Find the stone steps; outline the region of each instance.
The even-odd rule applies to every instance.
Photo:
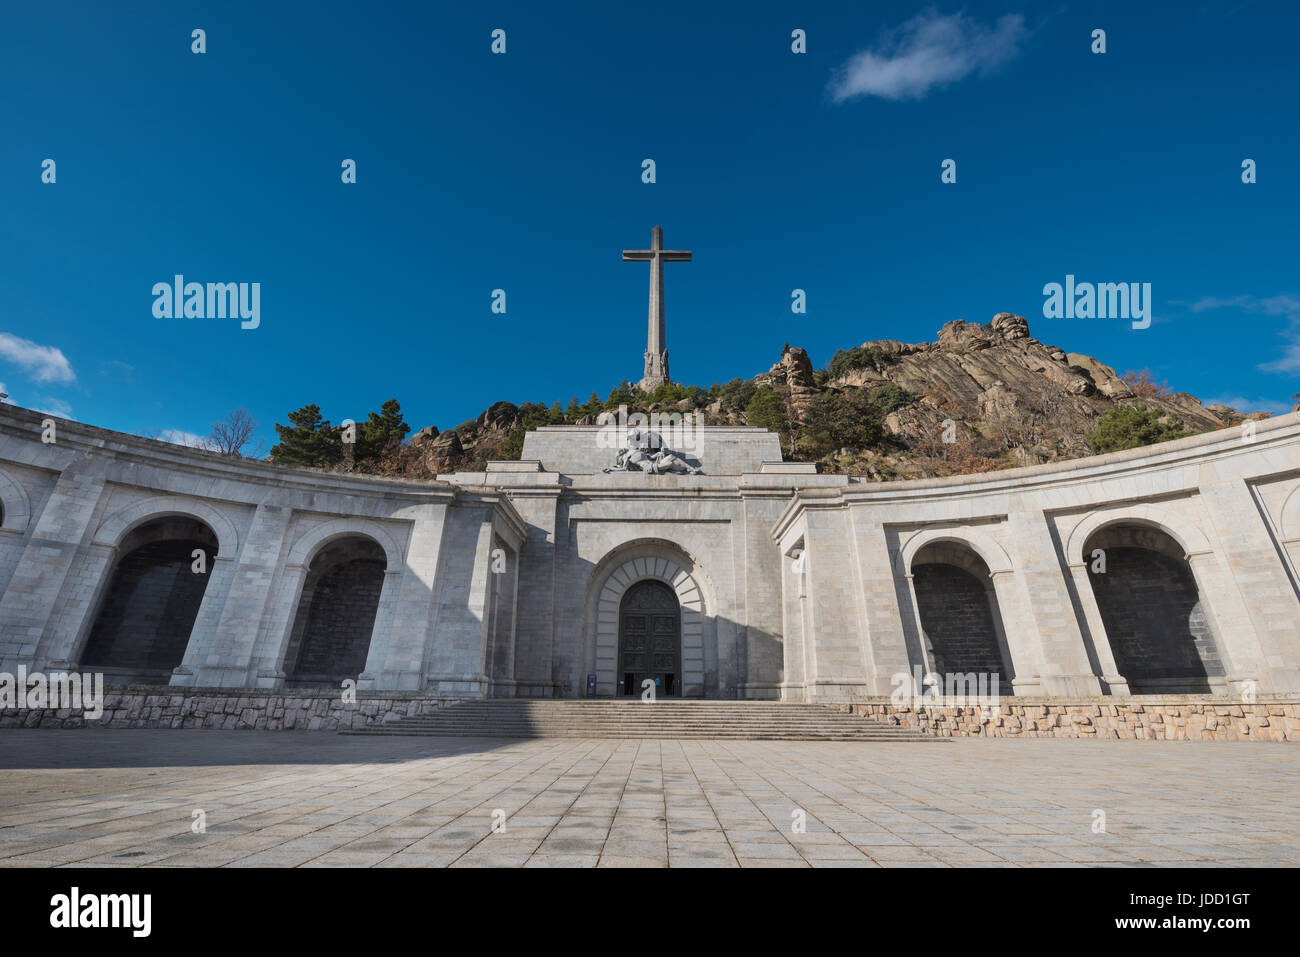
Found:
[[[503,699],[457,703],[429,713],[402,718],[382,725],[340,732],[353,735],[531,738],[559,737],[766,740],[887,741],[907,742],[937,740],[913,730],[876,722],[816,704],[757,702],[601,700],[560,701]]]

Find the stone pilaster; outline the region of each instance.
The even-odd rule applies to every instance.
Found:
[[[405,514],[414,518],[404,569],[388,570],[395,573],[395,605],[390,626],[381,632],[377,627],[369,652],[366,669],[358,686],[364,690],[421,690],[424,666],[434,637],[433,624],[437,611],[435,602],[439,564],[441,560],[448,505],[441,503],[414,509]]]
[[[1031,496],[1015,504],[1008,518],[1007,538],[1020,582],[1017,595],[1010,595],[1001,610],[1004,618],[1017,621],[1016,629],[1007,629],[1014,656],[1018,650],[1038,668],[1037,683],[1042,693],[1050,695],[1098,694],[1102,689],[1088,657],[1088,651],[1047,519]],[[1037,648],[1032,648],[1032,629],[1037,631]]]
[[[212,574],[182,663],[174,671],[171,684],[179,686],[251,686],[255,677],[255,657],[260,624],[268,609],[275,572],[281,557],[291,513],[289,509],[263,503],[257,507],[239,555],[219,555],[213,565]]]
[[[19,663],[30,665],[39,657],[43,659],[69,654],[68,648],[40,649],[51,618],[73,600],[81,618],[93,613],[93,599],[102,583],[71,575],[77,560],[85,554],[91,521],[105,488],[105,468],[110,460],[107,456],[98,459],[80,458],[63,470],[37,521],[0,604],[0,671],[13,672]],[[80,632],[82,623],[79,619],[72,631]]]
[[[908,602],[914,606],[910,582],[896,580],[893,559],[883,525],[871,512],[860,506],[852,506],[848,513],[856,543],[857,570],[861,585],[867,647],[865,656],[867,669],[866,680],[868,694],[889,695],[893,689],[892,677],[896,674],[912,674],[907,640],[900,611],[900,590],[904,593]]]
[[[489,639],[487,615],[490,597],[490,567],[493,532],[490,507],[482,504],[449,508],[437,585],[437,613],[424,671],[425,690],[449,697],[484,697],[487,691],[488,679],[484,672],[486,643]]]
[[[561,489],[557,486],[538,490],[512,489],[512,503],[527,524],[527,536],[519,552],[520,571],[519,575],[516,625],[514,674],[517,695],[525,697],[549,697],[554,695],[556,685],[552,670],[555,618],[555,580],[557,517]]]
[[[1214,529],[1221,566],[1201,559],[1192,561],[1193,572],[1214,616],[1232,667],[1231,684],[1258,679],[1261,692],[1291,693],[1300,691],[1300,600],[1291,584],[1274,541],[1246,482],[1238,478],[1203,484],[1199,492],[1207,516]],[[1253,631],[1255,640],[1249,641],[1247,631]]]
[[[809,671],[805,679],[806,701],[848,700],[867,693],[865,652],[866,640],[859,614],[858,585],[853,574],[845,572],[854,568],[860,561],[841,507],[832,509],[813,507],[805,511],[805,573],[808,577],[810,600],[805,607],[810,620],[806,634],[812,641],[812,654],[805,657]]]

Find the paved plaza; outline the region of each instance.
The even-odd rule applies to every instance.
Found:
[[[710,866],[1247,866],[1300,864],[1300,749],[1286,745],[1066,740],[956,740],[910,744],[650,740],[350,738],[330,734],[144,730],[0,732],[0,865],[13,866]],[[194,833],[195,811],[202,811],[203,832]]]

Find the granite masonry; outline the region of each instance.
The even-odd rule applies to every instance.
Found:
[[[52,441],[43,415],[6,404],[0,407],[0,672],[102,672],[116,697],[104,723],[186,727],[352,727],[470,697],[610,697],[638,693],[647,679],[668,697],[819,701],[944,734],[1295,738],[1300,687],[1300,422],[1294,414],[1151,447],[1070,462],[957,478],[878,484],[783,461],[777,435],[755,428],[701,427],[694,435],[662,434],[701,474],[608,471],[618,451],[600,427],[555,426],[528,433],[521,459],[422,482],[290,468],[194,450],[58,419]],[[1001,687],[996,710],[891,703],[902,674],[996,673]],[[53,709],[38,716],[7,710],[0,724],[77,723]],[[356,704],[332,703],[355,682]]]

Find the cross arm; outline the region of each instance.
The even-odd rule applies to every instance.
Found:
[[[657,257],[662,261],[673,262],[692,261],[692,251],[672,250],[623,250],[622,255],[623,261],[632,261],[641,262],[652,261]]]

